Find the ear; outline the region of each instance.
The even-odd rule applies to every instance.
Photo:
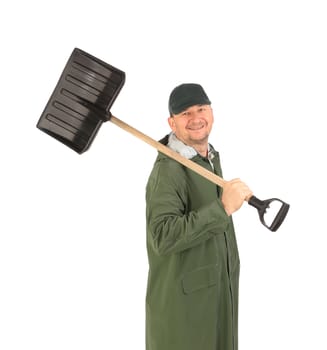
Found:
[[[169,117],[168,119],[168,123],[172,131],[174,132],[176,128],[175,127],[175,121],[173,117]]]

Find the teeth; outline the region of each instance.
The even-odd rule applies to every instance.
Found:
[[[199,130],[203,128],[203,125],[199,126],[193,127],[188,127],[188,129],[193,130]]]

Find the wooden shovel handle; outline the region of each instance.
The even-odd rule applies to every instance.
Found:
[[[221,187],[223,187],[225,183],[225,180],[213,173],[199,165],[188,159],[182,156],[168,147],[153,139],[141,132],[117,118],[112,115],[109,120],[116,125],[147,143],[162,153],[182,164],[215,184]]]
[[[158,150],[160,152],[182,164],[208,180],[219,186],[223,188],[227,182],[222,178],[199,165],[188,159],[182,156],[178,153],[172,150],[166,146],[137,130],[119,119],[111,115],[109,120],[116,125],[147,143]],[[269,229],[272,231],[276,231],[279,227],[285,218],[287,214],[289,208],[288,204],[276,198],[264,201],[259,200],[259,199],[252,195],[251,195],[244,199],[258,210],[261,222]],[[282,204],[281,208],[270,226],[266,224],[263,217],[265,213],[269,203],[274,200],[280,201]]]

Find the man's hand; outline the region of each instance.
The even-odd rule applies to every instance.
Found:
[[[222,203],[228,216],[229,216],[238,210],[242,205],[244,201],[250,198],[253,194],[247,185],[239,179],[234,179],[230,181],[226,181],[223,187]]]

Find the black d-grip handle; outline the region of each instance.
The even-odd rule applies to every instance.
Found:
[[[274,232],[278,229],[283,222],[288,212],[290,205],[284,202],[279,199],[275,198],[265,200],[261,200],[254,196],[253,196],[249,199],[248,204],[256,208],[258,211],[261,223],[270,230]],[[272,222],[270,226],[266,223],[264,216],[266,214],[266,210],[270,207],[270,203],[275,202],[273,201],[277,201],[282,204],[277,214]]]

